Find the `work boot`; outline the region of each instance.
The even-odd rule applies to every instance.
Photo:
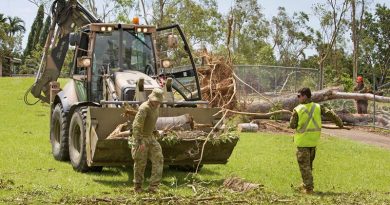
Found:
[[[142,184],[138,183],[135,183],[134,186],[134,192],[137,193],[142,193],[143,189],[142,188]]]
[[[150,185],[148,189],[148,192],[154,194],[155,192],[156,194],[158,190],[158,186],[154,185]]]
[[[291,187],[294,191],[301,192],[305,189],[305,186],[302,182],[301,184],[296,186],[292,185],[291,186]]]
[[[300,192],[304,194],[310,195],[314,193],[313,189],[305,188]]]
[[[305,190],[305,186],[304,183],[301,183],[298,187],[297,189],[300,191],[301,191]]]

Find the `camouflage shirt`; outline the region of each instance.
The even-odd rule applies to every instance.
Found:
[[[343,123],[342,121],[337,115],[334,111],[323,106],[320,106],[321,111],[321,115],[322,115],[334,122],[338,127],[343,127]],[[299,121],[298,117],[298,113],[297,113],[294,108],[290,121],[290,128],[295,129],[298,127],[298,121]],[[312,103],[311,99],[309,99],[302,104]]]
[[[134,139],[133,139],[135,144],[141,144],[143,138],[153,136],[153,132],[155,129],[156,122],[159,115],[159,110],[157,107],[156,109],[152,108],[148,100],[147,102],[142,103],[139,108],[132,125],[133,129],[132,135]]]
[[[357,93],[369,93],[371,92],[369,88],[367,88],[363,83],[361,84],[357,84],[354,88],[353,90]],[[368,101],[366,100],[356,100],[357,104],[358,103],[368,104]]]

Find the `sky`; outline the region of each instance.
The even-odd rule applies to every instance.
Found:
[[[0,0],[0,12],[8,16],[17,16],[21,18],[25,21],[25,26],[27,30],[24,36],[23,43],[23,48],[25,47],[27,40],[29,31],[37,12],[37,6],[27,0]],[[277,14],[277,8],[281,6],[285,7],[287,12],[291,14],[295,12],[303,11],[307,13],[311,13],[311,9],[314,3],[318,3],[325,2],[325,0],[264,0],[258,0],[262,7],[265,15],[267,19],[271,19],[273,15]],[[230,9],[233,4],[234,0],[217,0],[219,9],[221,13],[226,14]],[[375,7],[373,6],[378,3],[382,4],[386,4],[387,7],[390,7],[390,0],[368,0],[371,4],[371,9]],[[318,22],[316,22],[316,18],[311,18],[310,25],[315,28],[318,27]],[[96,3],[103,2],[103,0],[96,0]]]

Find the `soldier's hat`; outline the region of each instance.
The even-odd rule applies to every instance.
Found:
[[[154,88],[152,92],[148,97],[149,100],[152,101],[158,101],[158,102],[162,103],[163,99],[163,91],[159,88]]]

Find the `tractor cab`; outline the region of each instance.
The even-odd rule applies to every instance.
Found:
[[[121,24],[92,23],[81,28],[79,32],[70,34],[69,41],[70,45],[75,47],[74,59],[75,61],[71,70],[71,76],[75,82],[77,95],[80,101],[86,101],[99,102],[102,100],[113,100],[132,101],[136,100],[136,84],[139,78],[144,79],[144,86],[146,94],[156,87],[163,87],[169,77],[172,79],[172,87],[175,93],[175,97],[179,100],[189,101],[200,100],[200,91],[194,62],[182,32],[178,26],[172,26],[167,28],[157,29],[153,26]],[[107,89],[104,85],[105,78],[109,77],[112,81],[117,95],[117,99],[113,99],[107,93]],[[182,41],[177,40],[179,35]]]

